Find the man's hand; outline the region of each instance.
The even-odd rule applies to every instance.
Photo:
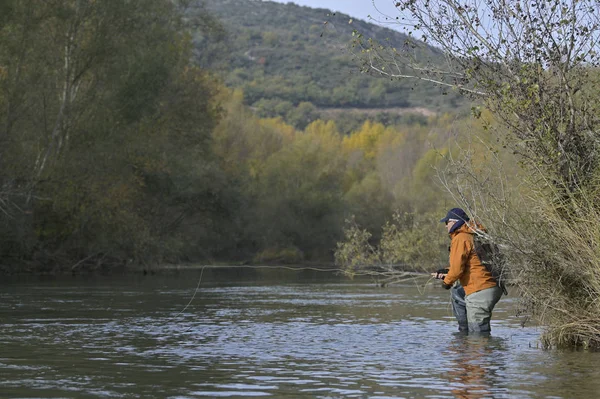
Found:
[[[446,289],[447,290],[451,288],[452,286],[453,285],[446,284],[443,279],[441,283],[442,284],[442,288]]]
[[[448,271],[447,267],[446,269],[439,269],[437,272],[431,273],[431,276],[437,279],[441,279],[443,280],[448,272]]]

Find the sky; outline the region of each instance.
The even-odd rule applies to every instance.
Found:
[[[342,12],[355,18],[364,20],[368,22],[372,22],[381,21],[380,25],[386,26],[393,29],[398,29],[392,24],[385,24],[385,17],[381,13],[394,17],[398,15],[398,11],[393,6],[395,0],[271,0],[276,2],[283,3],[293,2],[299,5],[317,8],[324,8]],[[374,18],[370,20],[369,15]]]

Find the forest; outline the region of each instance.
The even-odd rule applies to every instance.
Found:
[[[345,228],[351,221],[374,231],[374,241],[396,211],[407,220],[403,228],[413,230],[417,223],[443,246],[435,220],[447,203],[434,181],[434,165],[468,120],[441,111],[451,109],[458,96],[429,95],[438,88],[413,87],[358,74],[348,53],[331,51],[331,42],[350,44],[351,30],[334,31],[337,36],[320,35],[323,26],[329,30],[326,11],[266,2],[179,3],[162,0],[145,0],[105,2],[53,0],[34,7],[20,1],[3,2],[1,14],[0,65],[0,264],[5,272],[38,271],[81,271],[132,266],[151,267],[165,263],[204,261],[232,263],[283,262],[330,262]],[[400,108],[432,105],[426,114],[395,112]],[[381,36],[397,33],[359,22]],[[269,44],[269,62],[253,62]],[[343,112],[322,112],[332,106]],[[349,81],[344,74],[356,74]]]

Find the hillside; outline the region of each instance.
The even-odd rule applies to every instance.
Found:
[[[283,4],[267,1],[235,0],[212,0],[192,10],[190,13],[207,11],[221,21],[223,33],[217,43],[214,38],[195,34],[196,61],[204,67],[221,72],[226,85],[244,89],[246,103],[263,116],[289,115],[293,108],[304,102],[304,109],[311,109],[311,104],[318,110],[333,108],[378,109],[382,110],[401,108],[423,114],[455,109],[461,105],[462,99],[455,93],[442,94],[444,90],[429,84],[405,81],[392,81],[383,77],[371,76],[360,72],[360,64],[349,51],[353,30],[357,31],[380,42],[386,41],[397,47],[402,47],[407,36],[399,32],[324,9],[314,9],[289,3]],[[419,56],[441,60],[441,54],[433,48],[424,46]]]

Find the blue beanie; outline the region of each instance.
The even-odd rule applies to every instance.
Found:
[[[457,220],[457,221],[452,227],[449,233],[453,232],[460,228],[464,223],[470,220],[468,216],[465,211],[460,208],[453,208],[449,210],[445,217],[439,221],[443,223],[447,223],[450,219]]]

